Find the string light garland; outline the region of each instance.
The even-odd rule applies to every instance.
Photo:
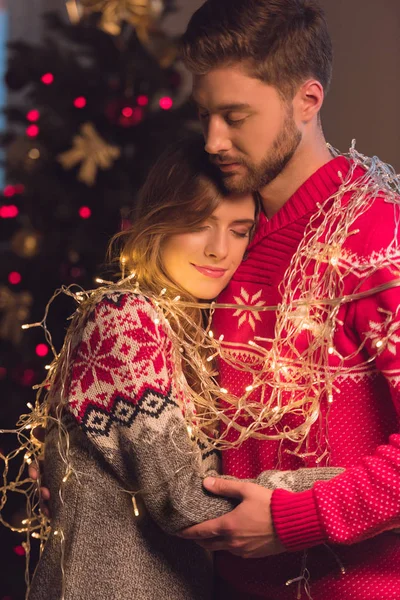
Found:
[[[134,273],[125,274],[122,257],[123,278],[115,284],[98,278],[99,288],[88,292],[76,286],[63,287],[56,291],[46,308],[43,320],[22,328],[42,327],[54,357],[43,383],[38,386],[35,404],[28,415],[22,415],[15,430],[1,431],[18,435],[19,448],[6,456],[0,454],[4,470],[0,509],[4,508],[8,493],[18,491],[26,496],[27,520],[18,528],[9,528],[27,534],[25,549],[29,556],[29,534],[39,538],[42,546],[50,533],[49,521],[40,512],[34,497],[35,486],[24,475],[25,465],[37,459],[42,451],[42,445],[33,435],[37,426],[44,427],[52,421],[58,424],[59,452],[65,466],[65,472],[59,493],[62,500],[65,486],[71,477],[85,476],[75,472],[70,455],[68,433],[63,423],[64,403],[52,404],[52,394],[57,386],[57,395],[66,401],[64,388],[72,362],[73,341],[82,329],[88,314],[105,295],[116,292],[145,295],[157,310],[156,324],[164,328],[171,339],[176,367],[175,382],[189,437],[203,446],[224,450],[238,446],[251,437],[263,440],[289,440],[295,443],[294,454],[305,457],[307,449],[304,445],[314,424],[321,424],[321,406],[325,399],[330,406],[335,400],[335,381],[337,377],[371,367],[380,353],[400,336],[399,312],[384,311],[384,322],[371,325],[357,351],[343,357],[334,344],[335,329],[340,324],[339,311],[345,305],[400,286],[400,250],[397,244],[400,215],[400,180],[393,170],[375,157],[371,159],[357,153],[353,142],[349,155],[351,166],[337,193],[321,206],[313,216],[281,284],[281,303],[275,307],[266,305],[256,299],[250,304],[189,303],[163,289],[156,295],[142,291]],[[360,265],[350,256],[346,243],[355,232],[354,227],[357,221],[370,207],[375,197],[383,195],[394,207],[396,219],[393,241],[382,254]],[[255,316],[264,311],[275,311],[277,316],[273,339],[256,337],[248,340],[248,360],[237,357],[222,336],[213,335],[212,318],[216,309],[243,311]],[[46,324],[51,303],[60,293],[72,297],[78,306],[73,316],[61,352],[57,355]],[[217,359],[225,361],[235,368],[248,374],[249,381],[239,396],[218,384]],[[390,275],[385,283],[363,290],[361,284],[383,268]],[[191,318],[188,307],[208,311],[208,320],[203,329]],[[23,464],[15,481],[7,482],[9,462],[22,457]],[[315,451],[317,463],[329,457],[327,435]],[[188,386],[184,373],[189,369],[198,374],[200,384],[197,391]],[[373,340],[372,351],[363,362],[351,362],[364,347],[367,340]],[[139,511],[135,498],[141,491],[120,490],[132,494],[133,513],[137,516]],[[291,428],[286,425],[288,415],[295,415],[297,424]],[[62,548],[65,540],[63,532],[56,529],[52,534],[59,538]],[[357,282],[348,294],[345,284],[351,277]],[[197,347],[188,331],[197,331]],[[355,179],[354,172],[361,166],[364,174]],[[361,269],[361,277],[352,277]]]

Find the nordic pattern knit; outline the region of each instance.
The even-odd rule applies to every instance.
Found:
[[[328,482],[318,483],[309,491],[298,494],[276,489],[272,497],[272,515],[275,528],[288,553],[263,559],[244,560],[226,553],[217,553],[217,567],[222,583],[219,598],[240,599],[290,600],[309,598],[303,589],[298,597],[298,584],[284,585],[301,574],[304,554],[296,551],[306,549],[312,600],[396,600],[400,598],[400,537],[390,530],[400,525],[400,437],[399,432],[400,393],[400,321],[397,315],[400,303],[400,287],[363,298],[341,307],[333,344],[344,357],[356,352],[351,365],[364,363],[368,356],[376,353],[374,343],[381,338],[389,338],[374,362],[335,379],[335,392],[330,410],[320,407],[326,421],[331,465],[345,467],[347,471]],[[246,261],[238,269],[228,287],[219,297],[220,303],[279,305],[279,285],[304,234],[305,228],[317,207],[338,191],[343,176],[350,170],[347,158],[337,157],[313,174],[269,221],[262,214],[259,229]],[[360,292],[400,277],[400,239],[393,241],[399,207],[379,196],[354,224],[355,234],[347,239],[341,258],[355,266],[345,285],[344,294],[350,294],[361,284]],[[300,458],[290,453],[295,447],[293,443],[249,439],[239,448],[223,452],[223,472],[238,477],[255,477],[264,469],[293,469],[316,466],[315,456]],[[247,352],[245,343],[254,337],[273,338],[276,316],[270,312],[253,313],[220,309],[215,312],[213,329],[217,335],[224,334],[226,346],[234,355]],[[222,361],[219,368],[222,386],[239,395],[250,380]],[[369,280],[363,281],[363,265],[391,254],[392,269],[377,269]],[[315,448],[321,430],[314,426],[310,434],[309,449]],[[385,321],[389,313],[395,316],[391,331],[387,331]],[[361,342],[367,335],[366,346],[358,353]],[[354,174],[354,180],[362,174],[359,167]],[[329,364],[335,366],[335,355]],[[341,575],[341,564],[347,573]]]
[[[76,314],[79,322],[73,342],[72,361],[67,389],[67,412],[62,422],[69,432],[70,460],[74,470],[63,487],[63,502],[58,493],[66,470],[57,445],[62,436],[57,425],[50,424],[46,439],[45,474],[51,493],[52,530],[59,534],[50,536],[38,565],[29,596],[29,600],[158,600],[163,597],[173,600],[209,600],[212,596],[212,566],[209,554],[194,543],[174,536],[180,529],[223,514],[235,506],[230,501],[212,496],[203,490],[202,479],[208,473],[216,474],[218,458],[211,448],[201,451],[189,437],[181,408],[184,402],[175,382],[172,344],[165,322],[150,301],[133,293],[114,293],[105,296],[85,313],[81,307]],[[263,473],[256,482],[269,487],[303,490],[310,488],[316,478],[331,478],[337,470],[326,469],[322,474],[317,470],[295,474]],[[135,491],[140,515],[135,518],[131,496]],[[61,570],[61,537],[64,541],[64,579]]]

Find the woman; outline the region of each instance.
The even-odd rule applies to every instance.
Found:
[[[256,223],[257,207],[251,195],[229,196],[220,188],[198,140],[183,143],[165,153],[153,168],[142,191],[135,223],[127,233],[120,257],[124,276],[118,285],[100,289],[81,304],[74,317],[67,340],[54,371],[49,397],[50,413],[46,442],[45,470],[51,493],[52,532],[42,554],[30,591],[29,600],[49,599],[82,600],[170,599],[204,600],[212,597],[212,567],[209,554],[195,544],[173,536],[183,528],[223,514],[235,506],[230,500],[210,496],[202,487],[203,478],[218,467],[217,453],[205,442],[216,424],[202,399],[211,364],[207,357],[211,348],[203,331],[203,314],[193,301],[214,299],[226,285],[243,258]],[[307,473],[317,479],[331,476],[339,471],[318,469]],[[270,472],[262,474],[257,482],[273,488]],[[293,489],[300,489],[303,484],[300,471],[293,479]],[[202,439],[200,422],[207,431]]]

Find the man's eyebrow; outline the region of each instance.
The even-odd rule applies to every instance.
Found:
[[[251,109],[251,108],[250,104],[246,103],[227,103],[229,104],[225,104],[217,105],[215,108],[216,111],[239,110],[246,110]],[[190,96],[190,101],[196,108],[200,109],[204,108],[201,104],[197,102],[193,95]]]

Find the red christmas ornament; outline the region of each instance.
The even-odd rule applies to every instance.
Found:
[[[81,96],[74,99],[74,106],[79,109],[83,109],[86,105],[87,104],[87,100],[85,97]]]
[[[19,556],[25,556],[26,553],[24,547],[20,545],[19,546],[15,546],[13,549],[14,553]]]
[[[26,130],[26,133],[28,137],[36,137],[39,133],[39,128],[37,125],[33,124],[31,125],[29,125]]]
[[[137,99],[137,104],[142,107],[147,106],[149,102],[149,100],[148,96],[144,95],[139,95]]]
[[[15,271],[9,273],[8,278],[9,283],[13,285],[18,285],[21,281],[22,279],[21,274]]]
[[[160,98],[159,103],[160,108],[164,110],[168,110],[172,108],[173,104],[173,102],[172,98],[165,96],[167,97],[164,97]]]
[[[25,369],[22,374],[20,381],[21,384],[26,387],[31,387],[35,382],[35,371],[32,369]]]
[[[135,101],[129,101],[129,103],[126,98],[121,100],[115,100],[109,103],[106,109],[105,114],[111,123],[125,127],[131,127],[136,125],[143,120],[143,110],[141,107],[137,106]]]
[[[46,85],[51,85],[54,81],[54,76],[52,73],[48,72],[49,73],[45,73],[41,78],[41,81]]]
[[[35,122],[39,120],[40,116],[40,114],[38,110],[34,109],[32,110],[30,110],[26,115],[27,120],[31,122]]]
[[[48,355],[49,349],[47,345],[43,343],[36,345],[36,354],[41,357],[44,357]]]
[[[3,195],[6,197],[11,197],[15,195],[17,193],[16,190],[15,186],[9,185],[8,185],[4,188],[3,193]]]
[[[14,218],[18,215],[19,211],[16,205],[3,205],[0,209],[0,218]]]
[[[121,112],[124,117],[129,118],[132,116],[133,112],[133,111],[132,107],[126,106],[128,107],[124,107]]]
[[[90,218],[91,214],[91,210],[90,208],[86,206],[82,206],[79,210],[79,214],[82,219],[86,219]]]
[[[139,107],[125,107],[122,112],[122,113],[118,122],[122,127],[129,127],[134,126],[140,123],[143,119],[143,109]]]

